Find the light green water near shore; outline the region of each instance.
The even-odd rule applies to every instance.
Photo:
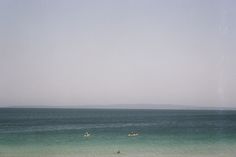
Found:
[[[59,145],[49,146],[17,146],[11,147],[1,146],[1,157],[60,157],[75,157],[80,156],[89,157],[124,156],[122,157],[147,156],[154,157],[158,156],[169,157],[186,157],[184,156],[203,157],[234,157],[236,153],[236,145],[234,144],[230,145],[226,144],[214,144],[204,145],[206,144],[201,145],[197,144],[187,145],[163,146],[151,145],[142,144],[136,145],[124,145],[120,146],[116,145],[93,145],[81,147],[77,147],[73,145],[67,145],[63,146]],[[119,149],[122,153],[118,154],[115,152]]]
[[[85,157],[107,157],[112,156],[133,157],[137,156],[144,157],[142,156],[159,157],[183,157],[187,156],[200,157],[234,157],[236,153],[236,146],[235,137],[230,138],[226,137],[219,139],[212,137],[210,141],[198,135],[194,137],[182,135],[178,137],[174,136],[158,135],[140,135],[136,137],[129,137],[125,135],[106,134],[100,135],[95,134],[88,138],[83,138],[82,132],[77,134],[71,133],[60,133],[44,135],[40,133],[36,135],[30,135],[28,134],[8,137],[4,140],[14,138],[21,141],[8,141],[8,144],[0,144],[0,156],[3,157],[78,157],[82,156]],[[115,153],[120,150],[120,154]]]

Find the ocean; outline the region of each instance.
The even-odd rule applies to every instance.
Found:
[[[214,110],[156,110],[110,109],[52,109],[8,108],[0,108],[0,157],[114,157],[194,157],[236,157],[236,111]],[[127,135],[133,131],[139,135],[131,137]],[[90,137],[84,137],[85,132],[89,133]]]

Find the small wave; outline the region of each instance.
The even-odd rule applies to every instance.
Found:
[[[18,128],[10,128],[2,129],[1,128],[0,133],[20,133],[37,132],[41,132],[58,131],[76,130],[97,129],[114,128],[137,127],[141,127],[154,126],[158,124],[154,123],[113,123],[111,124],[96,124],[78,125],[64,125],[44,126],[37,126]]]

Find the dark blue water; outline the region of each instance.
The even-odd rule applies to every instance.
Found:
[[[148,135],[155,134],[161,134],[165,135],[172,134],[184,135],[199,134],[208,134],[227,137],[228,136],[234,136],[236,129],[236,111],[226,111],[180,110],[128,110],[94,109],[13,109],[9,109],[0,109],[0,134],[19,134],[34,133],[41,134],[53,132],[59,133],[74,132],[82,132],[87,130],[99,133],[108,133],[127,134],[127,132],[134,130]]]

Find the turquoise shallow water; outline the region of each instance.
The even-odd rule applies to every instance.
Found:
[[[236,111],[217,111],[165,110],[125,110],[79,109],[6,109],[0,109],[0,157],[54,157],[59,156],[67,157],[84,156],[88,157],[113,156],[153,156],[174,157],[180,156],[213,157],[222,156],[234,157],[236,153]],[[132,131],[137,131],[141,135],[134,137],[127,137],[128,133]],[[91,132],[91,137],[87,138],[83,137],[85,131]],[[120,154],[115,153],[120,150]]]

